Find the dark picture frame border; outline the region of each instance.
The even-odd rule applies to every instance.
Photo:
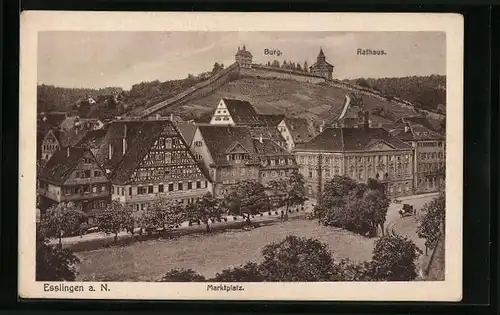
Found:
[[[73,0],[57,1],[26,0],[20,5],[15,1],[5,0],[3,4],[3,65],[2,124],[1,213],[0,309],[31,311],[81,311],[110,310],[135,312],[160,310],[178,313],[237,312],[306,313],[312,310],[316,313],[346,313],[409,314],[489,314],[497,304],[490,299],[494,296],[496,256],[490,250],[497,233],[490,234],[490,219],[497,219],[495,211],[491,211],[492,205],[497,206],[496,194],[492,193],[490,185],[498,183],[491,174],[498,174],[497,163],[497,146],[491,147],[499,133],[491,119],[498,116],[498,107],[491,104],[498,104],[498,82],[498,69],[492,70],[492,51],[496,51],[496,56],[500,56],[498,44],[492,46],[492,35],[500,39],[499,22],[490,26],[493,22],[492,15],[500,19],[499,11],[486,6],[412,5],[385,5],[375,4],[359,6],[352,4],[346,5],[319,3],[302,4],[290,2],[266,1],[266,3],[250,2],[235,3],[209,2],[202,4],[186,2],[170,2],[159,0],[154,2],[98,0],[77,1]],[[427,302],[318,302],[241,301],[237,302],[221,301],[175,301],[71,300],[19,300],[17,293],[17,267],[18,247],[17,208],[18,151],[19,37],[19,11],[33,10],[170,11],[232,11],[355,12],[446,12],[463,14],[465,24],[464,85],[464,248],[463,301],[455,303]]]

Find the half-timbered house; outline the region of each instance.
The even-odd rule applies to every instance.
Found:
[[[204,174],[179,131],[170,120],[164,119],[162,120],[127,121],[120,121],[112,123],[105,137],[104,143],[98,153],[98,158],[110,175],[112,186],[112,200],[116,199],[126,204],[131,204],[138,209],[144,209],[148,203],[160,195],[180,203],[191,203],[212,189],[208,178]]]

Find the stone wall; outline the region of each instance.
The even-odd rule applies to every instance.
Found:
[[[325,79],[321,77],[311,75],[307,73],[302,73],[298,71],[295,71],[272,67],[259,65],[252,65],[252,68],[240,68],[240,75],[243,76],[257,77],[264,78],[275,79],[292,80],[301,82],[305,82],[315,84],[325,82]]]

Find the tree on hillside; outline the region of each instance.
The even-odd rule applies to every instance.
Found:
[[[303,71],[308,72],[309,72],[309,68],[307,62],[308,61],[305,61],[303,67]]]
[[[161,282],[202,282],[206,281],[205,277],[199,274],[195,271],[191,269],[172,269],[164,275],[160,281]]]
[[[332,275],[333,259],[327,245],[317,240],[294,236],[290,235],[280,242],[269,244],[262,249],[263,260],[261,264],[261,272],[266,281],[278,281],[282,282],[305,281],[331,281]]]
[[[118,234],[120,231],[125,230],[130,226],[132,220],[132,209],[129,207],[125,207],[121,202],[117,200],[113,200],[110,204],[108,204],[105,210],[96,216],[97,224],[101,230],[108,234],[114,234],[114,242],[116,243],[118,239]]]
[[[358,85],[362,87],[369,88],[371,88],[371,86],[368,81],[364,78],[360,78],[355,81],[356,85]]]
[[[297,62],[296,66],[296,70],[298,71],[302,71],[302,67],[301,67],[300,63]]]
[[[269,198],[265,192],[265,187],[257,181],[249,180],[246,180],[239,182],[235,189],[235,195],[239,201],[240,207],[240,211],[242,214],[246,214],[248,219],[250,218],[250,215],[259,213],[260,212],[266,212],[270,210],[270,202]]]
[[[81,224],[85,221],[86,217],[85,213],[81,211],[81,208],[76,206],[74,203],[70,202],[66,203],[62,202],[53,206],[46,210],[41,217],[40,225],[42,234],[48,237],[57,237],[59,240],[59,247],[62,247],[62,237],[65,235],[73,235],[78,234]]]
[[[413,280],[417,277],[418,273],[416,265],[416,261],[422,252],[412,241],[405,236],[401,236],[394,233],[392,234],[383,236],[376,241],[372,259],[374,266],[374,276],[375,280],[384,281],[408,281]]]
[[[428,249],[434,249],[437,243],[442,228],[444,231],[445,217],[445,198],[444,194],[440,194],[437,198],[434,199],[430,202],[424,205],[421,211],[423,215],[419,220],[419,225],[417,229],[417,233],[419,237],[425,239],[425,254],[427,255]]]
[[[284,60],[281,67],[284,69],[288,69],[289,67],[289,66],[286,60]]]
[[[35,274],[36,272],[35,281],[75,281],[76,275],[77,275],[76,266],[80,261],[70,249],[64,249],[50,245],[46,236],[41,230],[37,229],[36,238],[36,257]]]
[[[285,220],[289,219],[288,218],[288,212],[290,207],[301,205],[306,201],[305,192],[305,185],[303,176],[295,169],[288,178],[282,178],[269,182],[269,187],[285,194],[282,200],[285,206]]]
[[[223,71],[223,65],[221,65],[217,62],[215,62],[213,68],[211,72],[212,75],[214,75],[221,71],[222,69]]]
[[[269,60],[266,65],[269,66],[271,66],[271,62]]]
[[[231,267],[227,269],[222,270],[220,273],[216,273],[215,277],[208,281],[219,282],[262,282],[267,281],[262,274],[259,264],[253,262],[249,262],[243,265],[236,267]]]

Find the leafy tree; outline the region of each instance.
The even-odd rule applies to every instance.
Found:
[[[97,224],[102,232],[114,234],[114,242],[116,243],[118,239],[118,233],[123,230],[127,229],[130,225],[132,220],[132,211],[130,207],[125,207],[122,203],[117,200],[113,200],[106,208],[103,212],[99,213],[96,218],[97,220]]]
[[[317,240],[294,236],[289,235],[283,241],[265,246],[262,252],[263,258],[261,265],[261,270],[262,274],[267,281],[281,281],[285,282],[296,281],[329,281],[332,277],[333,259],[327,245]]]
[[[434,249],[437,243],[441,229],[445,230],[444,229],[445,219],[445,198],[444,194],[440,194],[439,196],[423,206],[422,211],[423,215],[419,221],[419,225],[417,229],[417,233],[419,237],[425,239],[425,253],[427,256],[427,249]]]
[[[360,78],[356,80],[355,83],[360,86],[363,87],[367,88],[371,88],[371,86],[368,81],[364,78]]]
[[[289,67],[289,66],[286,60],[284,60],[281,67],[284,69],[288,69]]]
[[[212,70],[211,73],[213,75],[219,72],[223,69],[223,65],[221,65],[217,62],[215,62]]]
[[[289,207],[297,206],[302,204],[306,201],[305,192],[305,184],[303,176],[297,170],[293,170],[291,174],[288,178],[282,178],[269,182],[269,187],[271,188],[285,193],[283,200],[282,200],[285,206],[285,220],[288,216]]]
[[[177,225],[179,225],[183,222],[184,216],[182,207],[178,204],[158,194],[155,199],[148,204],[144,211],[144,216],[143,216],[146,228],[150,231],[153,230],[160,230],[160,229],[164,232],[168,230]]]
[[[303,70],[306,72],[309,72],[309,68],[307,62],[308,61],[305,61],[303,66]]]
[[[335,176],[332,180],[326,183],[324,191],[315,210],[319,221],[325,225],[340,227],[363,235],[370,236],[375,236],[379,226],[383,234],[386,216],[390,201],[378,185],[371,180],[370,185],[363,184],[359,184],[347,177]]]
[[[375,281],[374,276],[375,264],[371,261],[355,262],[348,259],[343,259],[339,261],[334,263],[332,274],[332,281]]]
[[[202,282],[206,281],[205,277],[199,274],[195,271],[191,269],[173,269],[168,272],[165,275],[160,281],[161,282]]]
[[[297,62],[296,66],[296,70],[301,71],[302,71],[302,67],[301,67],[300,63]]]
[[[210,228],[209,221],[212,220],[212,222],[222,219],[223,209],[220,205],[218,201],[210,192],[206,194],[191,207],[195,212],[191,212],[188,209],[188,213],[194,213],[194,215],[192,219],[196,220],[200,220],[206,224],[206,231],[210,233]]]
[[[372,259],[374,266],[374,279],[381,281],[407,281],[414,280],[418,274],[415,262],[422,253],[420,249],[409,239],[405,236],[401,236],[392,232],[392,235],[385,235],[378,239],[375,246]]]
[[[45,235],[43,235],[43,231],[37,230],[36,245],[36,281],[74,281],[76,277],[77,273],[75,266],[81,261],[74,255],[72,251],[68,249],[64,249],[50,245]]]
[[[216,274],[214,278],[209,280],[216,282],[261,282],[266,281],[260,270],[260,266],[253,262],[249,262],[243,265],[222,270],[221,272]]]
[[[266,212],[270,210],[270,202],[269,198],[265,192],[265,187],[257,181],[250,180],[246,180],[238,183],[237,187],[234,189],[235,194],[230,196],[234,196],[239,203],[240,209],[239,208],[240,213],[248,215],[247,216],[248,219],[251,214],[256,214],[260,212]]]
[[[43,234],[49,237],[57,237],[59,240],[59,247],[62,247],[62,239],[63,235],[67,234],[71,235],[78,234],[81,224],[85,221],[86,217],[85,213],[80,210],[81,209],[71,202],[66,203],[62,202],[47,209],[46,212],[41,215],[41,228]]]

